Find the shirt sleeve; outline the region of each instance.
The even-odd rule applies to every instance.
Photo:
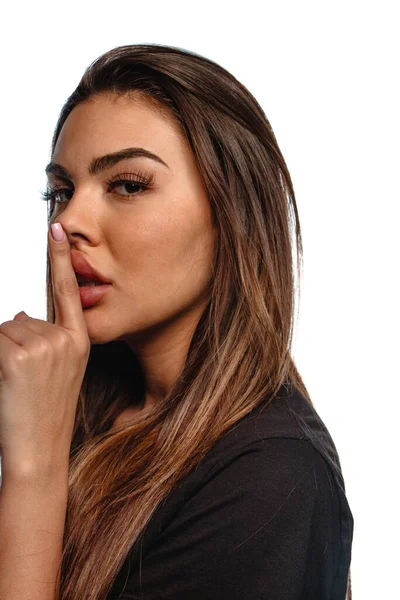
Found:
[[[333,581],[339,558],[340,546],[340,510],[335,482],[327,463],[308,440],[275,438],[252,442],[212,468],[204,479],[203,484],[178,512],[143,558],[139,573],[131,573],[120,600],[243,600],[332,600]]]

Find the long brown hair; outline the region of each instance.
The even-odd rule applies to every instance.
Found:
[[[291,178],[269,122],[255,98],[236,78],[216,63],[200,55],[180,48],[150,44],[119,46],[100,56],[85,71],[77,87],[63,105],[52,140],[52,156],[63,124],[75,106],[98,95],[125,95],[145,101],[176,125],[189,142],[205,185],[218,232],[208,302],[193,335],[182,372],[168,394],[150,410],[139,413],[135,420],[110,429],[118,415],[129,406],[143,404],[145,391],[138,360],[126,344],[120,341],[92,345],[78,403],[70,457],[69,491],[60,579],[60,600],[104,600],[129,551],[159,505],[182,478],[194,468],[224,432],[263,401],[271,402],[282,385],[294,386],[313,404],[291,356],[296,299],[302,268],[302,244],[299,220]],[[47,319],[54,323],[50,260],[47,256]],[[49,206],[48,219],[51,223],[53,207]],[[294,269],[294,249],[298,261]]]

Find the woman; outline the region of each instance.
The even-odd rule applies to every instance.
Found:
[[[54,497],[35,491],[35,498],[47,520],[41,528],[57,530],[59,565],[39,563],[42,582],[57,580],[55,587],[36,588],[46,598],[91,600],[276,599],[345,599],[348,588],[353,522],[335,444],[315,409],[291,356],[295,298],[292,225],[296,242],[298,276],[302,251],[300,226],[290,175],[264,112],[249,91],[217,63],[182,49],[158,45],[133,45],[114,48],[92,63],[62,109],[53,138],[45,198],[49,203],[49,223],[67,236],[58,243],[50,238],[47,270],[47,322],[19,316],[1,326],[1,341],[38,348],[39,338],[53,339],[51,361],[27,361],[40,393],[46,430],[35,412],[18,447],[34,447],[35,474],[46,464]],[[12,443],[17,428],[2,426],[4,487],[1,508],[5,512],[17,492],[12,483],[22,458]],[[22,392],[17,386],[18,360],[7,370],[5,351],[0,351],[2,365],[14,387],[2,400],[10,414]],[[0,589],[16,582],[0,571]],[[39,572],[37,563],[23,563],[28,572]],[[41,445],[34,438],[40,422]]]

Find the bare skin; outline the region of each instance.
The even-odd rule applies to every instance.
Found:
[[[166,395],[182,369],[192,335],[205,306],[210,283],[216,234],[208,198],[190,146],[171,119],[161,116],[154,108],[135,98],[102,95],[75,107],[67,118],[57,142],[52,161],[63,166],[71,176],[69,182],[49,173],[49,185],[69,190],[60,192],[52,221],[61,222],[72,248],[84,255],[91,266],[111,281],[112,287],[98,303],[83,310],[91,344],[102,344],[114,340],[124,340],[136,355],[143,369],[146,390],[144,408],[153,406]],[[130,147],[142,147],[158,155],[169,167],[145,157],[125,159],[95,175],[89,175],[88,166],[93,158]],[[144,191],[134,183],[138,173],[154,175],[153,188]],[[119,416],[116,423],[125,421],[137,414],[138,408],[131,407]],[[112,188],[106,182],[117,175],[122,179],[128,179],[130,174],[131,181]]]

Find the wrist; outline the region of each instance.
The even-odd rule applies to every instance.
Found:
[[[1,457],[1,480],[2,486],[12,484],[24,485],[46,486],[54,484],[59,485],[65,484],[68,488],[69,464],[69,456],[60,459],[46,460],[41,459],[39,460],[31,458],[18,459],[14,457],[11,458],[3,454]]]

